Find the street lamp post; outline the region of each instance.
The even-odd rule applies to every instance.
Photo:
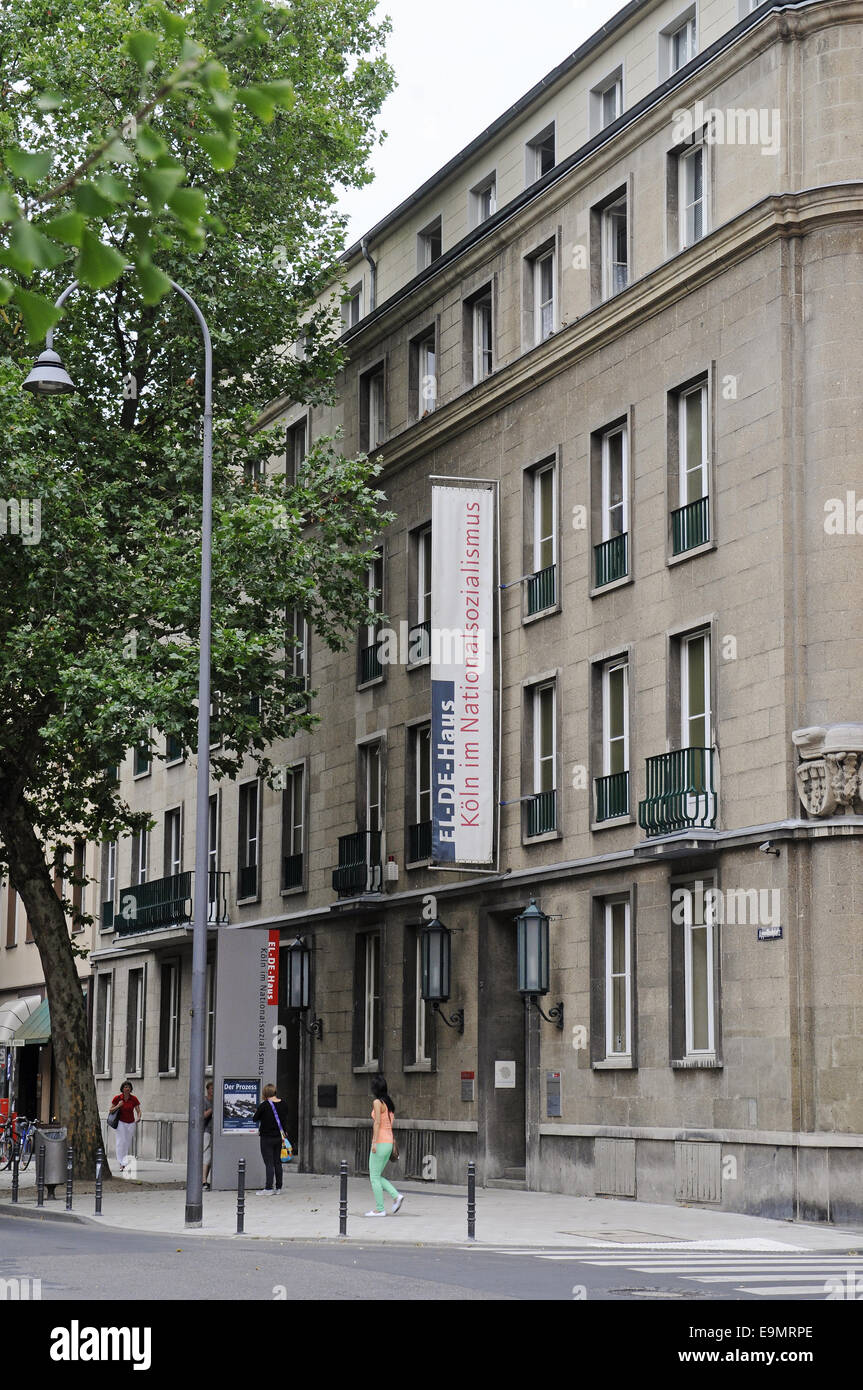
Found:
[[[205,357],[200,605],[200,639],[198,699],[197,789],[193,923],[192,1000],[185,1225],[190,1228],[202,1226],[204,1069],[205,1061],[207,933],[209,911],[208,872],[210,707],[212,499],[212,343],[207,323],[197,304],[183,288],[171,280],[171,286],[190,307],[202,332]],[[53,329],[46,335],[46,347],[22,386],[40,396],[72,392],[76,389],[53,348]],[[79,286],[74,280],[55,301],[58,309]]]

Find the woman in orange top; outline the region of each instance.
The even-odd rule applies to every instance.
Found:
[[[386,1215],[384,1203],[384,1189],[393,1199],[392,1214],[397,1213],[405,1199],[392,1184],[382,1176],[384,1168],[392,1153],[393,1141],[392,1118],[394,1114],[394,1104],[388,1093],[386,1079],[382,1074],[376,1074],[372,1079],[372,1090],[374,1097],[372,1116],[374,1125],[369,1165],[370,1179],[377,1210],[366,1212],[367,1217],[382,1217]]]

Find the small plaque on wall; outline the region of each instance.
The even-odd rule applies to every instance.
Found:
[[[336,1084],[320,1084],[317,1088],[317,1103],[319,1108],[333,1108],[337,1107],[337,1091],[338,1089]]]
[[[464,1102],[473,1102],[475,1099],[475,1073],[472,1071],[461,1071],[461,1100]]]
[[[547,1118],[561,1117],[561,1073],[549,1071],[546,1075],[547,1091]]]
[[[514,1060],[510,1061],[501,1061],[495,1061],[495,1088],[511,1089],[516,1087],[516,1064]]]

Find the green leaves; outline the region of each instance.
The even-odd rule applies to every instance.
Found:
[[[14,302],[21,314],[27,332],[28,342],[32,344],[40,343],[48,332],[59,320],[61,311],[57,310],[51,302],[41,295],[16,288],[14,295]]]
[[[103,243],[89,228],[85,228],[82,237],[80,253],[75,266],[76,278],[83,284],[95,289],[105,288],[116,281],[123,272],[127,260],[113,248]]]
[[[86,219],[81,213],[70,211],[51,219],[44,227],[45,232],[54,240],[63,244],[77,248],[81,246],[83,234],[86,226]]]
[[[3,161],[6,167],[17,177],[29,184],[34,185],[46,178],[52,167],[53,159],[51,152],[46,150],[33,152],[29,152],[16,148],[8,148],[3,151]]]
[[[135,258],[136,269],[144,303],[148,305],[155,305],[167,294],[171,287],[170,279],[161,269],[154,265],[148,255],[142,255]]]
[[[154,59],[159,47],[159,37],[150,31],[142,30],[127,35],[125,46],[128,52],[143,73],[147,72]]]
[[[51,269],[65,258],[64,253],[35,227],[23,218],[19,218],[12,226],[8,247],[0,253],[0,262],[25,277],[29,277],[35,269]]]
[[[165,205],[185,178],[185,170],[182,165],[172,161],[172,162],[141,170],[140,175],[141,186],[152,209],[157,210]]]
[[[252,85],[239,90],[236,95],[237,102],[245,106],[263,124],[271,124],[277,108],[290,109],[295,103],[296,98],[294,86],[290,81],[275,81],[267,83]]]
[[[235,163],[238,150],[238,142],[236,137],[228,138],[220,133],[202,133],[196,135],[197,142],[208,156],[213,168],[223,172],[231,170]]]

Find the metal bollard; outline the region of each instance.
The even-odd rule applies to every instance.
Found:
[[[43,1207],[45,1199],[45,1179],[46,1147],[44,1143],[40,1143],[37,1150],[36,1165],[37,1207]]]
[[[467,1203],[468,1235],[469,1240],[475,1240],[476,1214],[476,1167],[475,1162],[469,1162],[468,1171]]]
[[[12,1185],[11,1200],[13,1204],[18,1204],[19,1178],[20,1150],[20,1142],[16,1139],[13,1145],[12,1168]]]
[[[245,1192],[246,1159],[241,1158],[238,1163],[237,1206],[237,1221],[236,1234],[244,1234]]]
[[[103,1174],[104,1152],[100,1146],[97,1150],[96,1165],[95,1192],[95,1214],[102,1214],[103,1179]]]
[[[346,1160],[342,1160],[340,1166],[340,1187],[339,1210],[339,1236],[347,1236],[348,1196],[348,1166]]]
[[[66,1176],[66,1203],[65,1208],[68,1212],[72,1210],[73,1188],[73,1147],[68,1144],[67,1149]]]

